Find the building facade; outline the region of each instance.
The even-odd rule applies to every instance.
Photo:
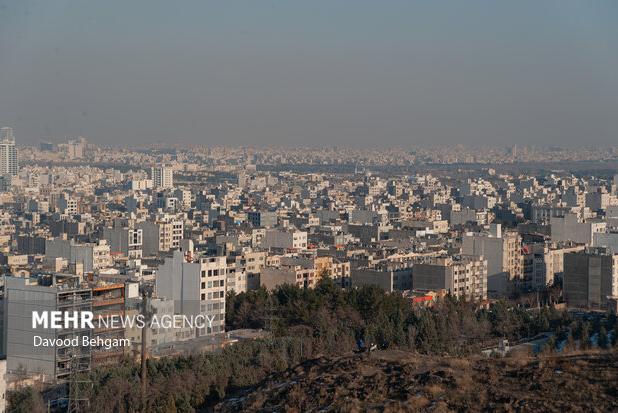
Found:
[[[461,256],[456,258],[450,257],[439,257],[428,262],[415,264],[413,267],[412,284],[412,289],[420,291],[434,291],[445,290],[453,296],[465,298],[473,300],[483,300],[487,298],[487,260],[482,257],[470,256]]]
[[[605,309],[610,298],[618,297],[618,254],[612,254],[603,248],[589,248],[584,251],[565,254],[564,259],[564,270],[563,293],[568,307]]]
[[[19,173],[18,154],[15,144],[15,139],[13,133],[13,129],[9,127],[0,128],[0,175],[5,176],[15,176]]]

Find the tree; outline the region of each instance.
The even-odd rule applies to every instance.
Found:
[[[606,349],[608,348],[610,343],[609,343],[607,331],[606,331],[605,327],[601,326],[599,329],[598,338],[598,344],[600,348]]]
[[[14,391],[8,393],[8,407],[7,411],[12,412],[44,413],[46,411],[43,399],[39,392],[30,387]]]
[[[438,334],[435,321],[432,312],[422,312],[418,320],[417,324],[416,347],[421,351],[425,353],[430,353],[438,349],[440,343],[438,341]]]
[[[586,322],[582,322],[580,332],[580,348],[582,349],[586,349],[590,347],[590,339],[588,323]]]
[[[536,333],[542,332],[546,332],[550,330],[550,324],[547,312],[547,309],[544,309],[539,312],[538,320],[537,318],[536,323]]]
[[[412,349],[427,354],[467,355],[477,353],[482,346],[495,342],[498,337],[518,338],[549,326],[569,340],[570,348],[574,348],[572,331],[587,337],[589,325],[581,322],[575,323],[563,312],[544,310],[538,316],[503,301],[494,304],[489,310],[479,309],[476,304],[450,296],[440,299],[430,308],[415,307],[409,299],[397,293],[388,293],[374,286],[343,290],[334,285],[331,279],[325,278],[312,289],[299,288],[293,285],[284,285],[269,291],[262,289],[239,294],[229,293],[226,305],[227,328],[262,328],[267,324],[273,327],[266,338],[240,342],[214,353],[148,360],[149,395],[146,412],[180,412],[205,411],[222,398],[239,389],[256,385],[271,375],[282,372],[318,355],[337,356],[351,353],[357,338],[400,349]],[[93,413],[114,411],[131,412],[140,410],[139,367],[128,359],[119,365],[102,367],[88,373],[88,380],[94,383],[88,395]],[[30,393],[17,393],[12,398],[19,411],[37,412],[42,398],[35,390]],[[549,341],[547,351],[553,346]],[[611,334],[613,342],[617,334]]]

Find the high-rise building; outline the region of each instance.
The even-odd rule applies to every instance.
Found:
[[[110,246],[111,255],[121,255],[130,258],[141,258],[142,256],[143,230],[139,228],[125,227],[112,227],[114,228],[105,227],[103,229],[102,238],[106,239]]]
[[[507,232],[503,233],[500,224],[491,224],[488,232],[478,233],[466,233],[463,238],[462,245],[462,254],[483,257],[487,260],[487,269],[488,273],[487,280],[487,293],[500,295],[506,293],[509,286],[509,281],[517,280],[521,278],[523,273],[523,256],[521,252],[521,236],[515,232]]]
[[[137,228],[142,230],[143,234],[142,239],[142,252],[143,256],[152,256],[156,255],[161,251],[167,251],[180,248],[180,243],[183,238],[184,224],[182,220],[174,216],[161,216],[155,222],[149,221],[144,221],[138,224]]]
[[[123,317],[125,314],[126,305],[125,294],[126,288],[124,284],[120,283],[115,284],[101,283],[92,286],[92,311],[94,315],[94,329],[90,332],[93,338],[99,338],[102,340],[117,340],[125,338],[125,329],[120,325],[106,325],[101,321],[112,315]],[[111,346],[109,348],[104,346],[91,346],[91,362],[93,366],[118,363],[122,358],[128,348]]]
[[[17,150],[15,146],[15,139],[13,133],[13,129],[9,127],[4,127],[0,129],[0,175],[7,175],[14,176],[18,174],[18,157]]]
[[[603,248],[588,248],[584,251],[564,254],[564,271],[563,290],[565,301],[569,307],[600,308],[606,308],[609,299],[618,296],[618,256]]]
[[[262,238],[260,246],[265,249],[273,248],[274,249],[295,250],[302,251],[307,249],[307,232],[303,231],[296,231],[292,230],[288,231],[284,230],[271,229],[266,231],[264,237]]]
[[[192,249],[185,251],[175,250],[172,257],[165,259],[164,263],[160,266],[156,275],[156,289],[158,297],[174,299],[174,313],[185,315],[205,315],[209,321],[208,325],[203,328],[196,328],[195,335],[198,337],[223,333],[225,329],[225,298],[227,271],[227,260],[225,256],[207,257],[194,257]]]
[[[550,217],[551,235],[552,241],[559,242],[574,242],[583,244],[592,245],[595,233],[605,233],[608,223],[597,219],[582,220],[576,213],[567,213],[560,217]]]
[[[83,336],[92,337],[92,331],[88,326],[57,329],[32,326],[32,316],[34,311],[60,311],[64,313],[60,322],[64,324],[66,315],[75,312],[92,312],[92,289],[80,286],[80,277],[63,274],[45,274],[34,277],[5,277],[5,301],[4,305],[6,328],[7,370],[12,371],[21,370],[27,374],[43,374],[48,381],[64,380],[70,377],[72,367],[71,363],[75,361],[79,372],[89,370],[91,365],[91,346],[73,346],[68,343],[58,342],[51,346],[43,346],[32,347],[37,337],[50,340],[78,339],[80,343]]]
[[[0,129],[0,139],[3,140],[14,141],[13,129],[9,127],[3,127],[1,128]]]
[[[421,263],[413,265],[412,286],[413,290],[430,291],[446,290],[455,297],[464,297],[475,300],[483,300],[487,298],[487,261],[484,257],[466,256],[461,256],[454,259],[451,257],[440,257],[425,263]]]
[[[45,246],[46,259],[52,259],[61,258],[67,261],[68,264],[75,263],[83,265],[84,272],[90,272],[111,266],[113,262],[111,256],[110,247],[105,239],[98,240],[98,243],[76,243],[72,240],[60,239],[46,239]]]
[[[524,256],[523,269],[523,276],[519,282],[520,289],[529,290],[539,290],[553,284],[556,278],[561,279],[564,271],[564,255],[568,253],[573,253],[584,250],[585,246],[578,244],[552,244],[544,242],[526,244],[521,250]]]
[[[173,188],[173,170],[170,166],[162,165],[157,166],[153,166],[151,169],[151,180],[152,178],[154,188],[159,189],[166,189]]]

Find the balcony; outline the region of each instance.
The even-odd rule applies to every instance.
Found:
[[[92,302],[92,306],[93,308],[97,307],[115,305],[124,305],[125,301],[124,297],[117,297],[119,298],[103,299],[97,299],[95,298]]]

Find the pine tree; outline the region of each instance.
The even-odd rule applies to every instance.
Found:
[[[607,332],[605,328],[606,327],[601,326],[599,329],[598,338],[598,344],[600,348],[607,349],[609,345],[608,336]]]
[[[582,325],[580,335],[580,347],[581,349],[585,349],[589,348],[590,344],[590,338],[588,324],[584,322]]]

